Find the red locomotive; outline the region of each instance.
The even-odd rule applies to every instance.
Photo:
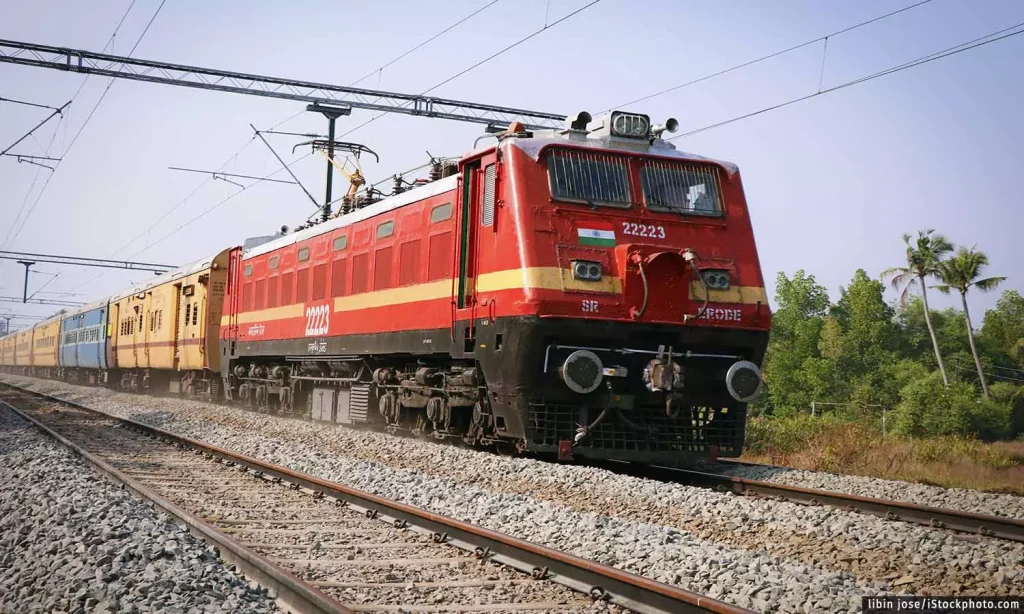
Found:
[[[677,151],[660,136],[676,122],[654,127],[646,115],[615,112],[594,122],[587,112],[568,118],[564,130],[527,132],[516,124],[454,165],[439,165],[429,182],[376,202],[350,201],[351,209],[318,225],[231,250],[220,334],[224,397],[264,409],[302,412],[316,419],[348,424],[372,423],[397,430],[515,450],[665,464],[684,462],[695,457],[739,455],[743,443],[746,405],[762,391],[761,365],[772,320],[740,176],[736,166]]]

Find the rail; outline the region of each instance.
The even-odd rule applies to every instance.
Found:
[[[683,483],[741,494],[749,493],[815,505],[826,505],[870,514],[892,520],[909,522],[932,527],[971,533],[1024,543],[1024,520],[928,506],[906,502],[880,499],[844,493],[813,489],[694,470],[657,466],[635,466],[612,462],[599,464],[604,468],[618,472],[662,481]],[[731,465],[758,465],[753,463],[729,461]]]
[[[492,560],[530,574],[535,578],[550,580],[591,596],[636,612],[655,614],[710,612],[721,614],[748,614],[752,611],[728,603],[523,540],[276,465],[71,401],[1,381],[0,388],[6,387],[39,398],[96,414],[178,446],[195,450],[270,480],[285,482],[321,498],[364,508],[368,514],[399,526],[414,526],[433,533],[434,541],[474,551],[481,560]],[[153,502],[207,538],[223,546],[232,557],[230,562],[255,579],[266,578],[278,591],[291,590],[306,609],[298,608],[301,613],[349,612],[322,593],[280,570],[202,521],[144,487],[133,487],[129,478],[36,422],[39,427],[62,442],[113,479],[125,484],[141,497]]]

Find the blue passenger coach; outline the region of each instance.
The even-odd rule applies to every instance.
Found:
[[[68,380],[87,379],[92,383],[96,383],[97,372],[103,373],[108,367],[107,354],[107,343],[108,301],[104,300],[81,307],[75,311],[65,314],[61,327],[59,354],[59,364]],[[77,369],[88,369],[88,372],[82,372]]]

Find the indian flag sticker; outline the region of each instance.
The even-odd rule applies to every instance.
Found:
[[[580,245],[603,247],[614,247],[616,243],[614,228],[612,224],[607,224],[600,222],[586,222],[586,225],[578,227],[578,234]]]

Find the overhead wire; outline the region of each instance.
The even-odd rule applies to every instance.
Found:
[[[913,4],[832,32],[793,46],[723,69],[666,89],[610,107],[603,112],[606,112],[642,102],[739,70],[812,45],[894,16],[932,2],[932,0],[922,0]]]
[[[39,193],[25,215],[10,241],[13,243],[17,238],[41,200],[49,185],[63,161],[74,146],[102,103],[116,79],[111,78],[103,92],[92,108],[88,115],[60,156],[61,160],[56,163]],[[142,32],[137,39],[128,55],[128,58],[135,52],[164,6],[167,0],[162,0]],[[122,17],[110,40],[112,40],[132,9],[136,0],[133,0]],[[85,82],[83,81],[78,91],[83,87]]]
[[[590,2],[549,24],[545,23],[542,27],[485,58],[445,79],[421,92],[421,96],[431,92],[441,87],[530,40],[540,34],[571,18],[598,3],[602,0],[591,0]],[[387,114],[387,112],[381,112],[362,123],[347,131],[338,137],[339,139],[349,135],[366,126]],[[410,101],[402,105],[404,107],[412,104],[416,101]]]
[[[877,72],[858,78],[806,95],[798,97],[751,112],[747,113],[674,136],[666,140],[672,141],[687,137],[763,114],[820,96],[835,92],[862,83],[957,54],[1024,33],[1024,21],[1014,25],[965,42]]]
[[[592,0],[590,3],[531,34],[517,42],[430,88],[425,93],[433,90],[476,68],[542,32],[560,23],[595,4],[601,0]],[[177,227],[169,233],[150,243],[129,257],[135,257],[184,229],[184,228],[225,204],[252,186],[246,187],[228,196]],[[463,18],[406,52],[366,76],[371,76],[405,57],[470,19],[500,1],[495,0]],[[142,233],[117,250],[115,254],[123,250],[154,228],[157,224],[179,208],[205,185],[212,181],[212,177],[206,179],[187,196]],[[221,170],[253,143],[251,139],[217,170]],[[285,120],[274,125],[271,129],[275,129],[305,112],[303,109]],[[96,277],[73,288],[72,292],[102,276],[105,272],[100,272]],[[289,167],[311,155],[311,153],[285,165]],[[264,177],[271,177],[285,169],[280,169]],[[358,126],[344,134],[347,134],[363,126]],[[356,83],[366,78],[362,77]]]
[[[480,13],[501,1],[502,0],[493,0],[480,8],[465,16],[413,47],[387,62],[376,69],[370,72],[349,84],[349,88],[376,74],[382,73],[384,69],[392,65],[423,47]]]
[[[501,0],[494,0],[456,21],[412,48],[402,53],[366,75],[354,81],[349,85],[354,85],[392,65],[423,47],[492,6]],[[162,221],[183,206],[203,187],[212,181],[212,176],[203,181],[187,196],[168,210],[144,231],[133,238],[113,253],[115,255],[146,235]],[[246,143],[223,163],[217,170],[222,171],[254,142],[254,138],[250,138]],[[269,130],[274,130],[307,112],[303,109],[273,125]],[[218,207],[226,201],[215,203],[214,207]],[[102,272],[97,275],[105,274]]]
[[[26,207],[37,182],[41,171],[37,171],[26,195],[0,246],[7,247],[13,240],[12,235]],[[135,5],[137,0],[132,0],[118,22],[103,48],[104,53],[108,48],[112,48],[118,32],[129,14]],[[62,144],[66,136],[66,131],[68,123],[65,119],[68,114],[62,114],[58,121],[53,134],[43,155],[49,155],[58,129],[63,124],[65,132]],[[87,74],[82,80],[71,98],[72,101],[76,100],[91,76]],[[48,184],[53,174],[52,171],[44,185],[43,191]]]
[[[260,178],[260,180],[243,187],[187,221],[181,224],[170,232],[151,242],[145,247],[129,256],[129,258],[133,258],[137,256],[181,231],[186,227],[199,220],[255,185],[259,184],[263,180],[271,178],[284,170],[313,155],[314,153],[310,152],[287,164],[282,168]]]

